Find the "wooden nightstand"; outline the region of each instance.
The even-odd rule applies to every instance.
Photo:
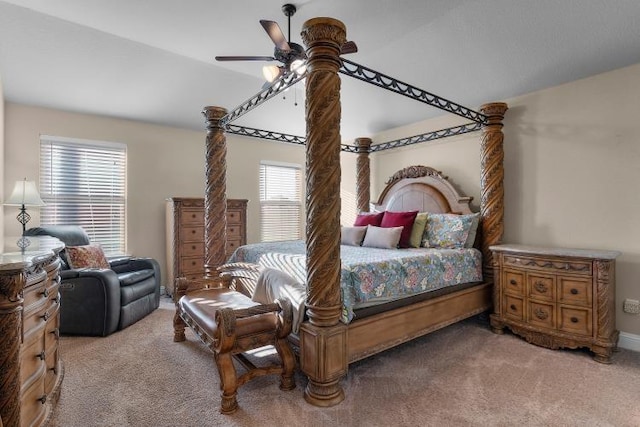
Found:
[[[497,245],[489,247],[493,253],[495,282],[493,295],[494,313],[490,317],[493,331],[500,334],[507,327],[531,343],[553,349],[587,347],[594,353],[594,360],[609,364],[612,351],[616,348],[619,333],[615,328],[615,260],[621,253],[616,251],[585,250],[537,247],[521,245]]]

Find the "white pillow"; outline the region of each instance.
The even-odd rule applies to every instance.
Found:
[[[385,228],[368,225],[363,243],[362,244],[363,247],[387,248],[391,248],[395,249],[398,246],[403,228],[403,226]]]
[[[342,226],[341,229],[341,244],[346,245],[357,246],[361,246],[367,230],[367,226],[356,226],[350,227]]]

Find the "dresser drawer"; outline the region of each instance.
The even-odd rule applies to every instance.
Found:
[[[191,225],[204,226],[204,209],[183,209],[180,214],[180,224],[188,226]]]
[[[20,383],[25,387],[29,387],[34,382],[44,375],[46,354],[44,348],[44,342],[42,339],[42,335],[38,335],[38,339],[32,339],[22,350],[20,369]]]
[[[513,319],[518,320],[524,320],[524,299],[510,295],[505,295],[504,302],[504,311],[506,316]]]
[[[555,307],[553,303],[547,303],[535,302],[531,301],[528,305],[528,323],[538,326],[546,328],[555,328]]]
[[[591,310],[579,308],[560,306],[559,322],[559,328],[561,331],[583,335],[590,336],[592,335],[592,327]]]
[[[195,273],[204,271],[204,257],[184,257],[180,259],[180,269],[182,274]]]
[[[227,257],[231,256],[236,249],[240,246],[242,245],[242,243],[240,239],[228,239],[226,245],[226,253]]]
[[[504,288],[505,292],[506,292],[518,295],[524,295],[525,285],[525,273],[520,271],[515,271],[507,270],[504,274],[504,281],[505,279]]]
[[[551,273],[566,273],[586,275],[592,275],[592,265],[590,261],[584,261],[573,259],[567,260],[539,257],[535,257],[508,255],[504,255],[504,265],[507,266],[521,267],[529,269],[539,269]]]
[[[591,307],[592,297],[592,288],[593,288],[591,279],[576,277],[558,276],[559,290],[559,301],[562,303]]]
[[[240,211],[236,210],[228,210],[227,213],[227,224],[241,225],[242,223],[242,215]]]
[[[23,317],[23,329],[24,341],[28,341],[30,336],[34,334],[40,334],[44,328],[47,320],[52,316],[47,310],[50,308],[49,299],[42,299],[42,303],[35,307],[32,305],[30,310],[25,310]]]
[[[205,250],[204,249],[204,242],[197,242],[186,242],[181,244],[180,251],[181,255],[187,257],[196,257],[194,256],[204,257]]]
[[[227,224],[226,234],[228,240],[233,239],[237,239],[238,241],[241,237],[241,226],[239,225],[231,224]]]
[[[25,311],[33,310],[45,303],[45,299],[48,297],[49,293],[44,283],[40,283],[34,286],[31,286],[25,289],[23,297],[24,301],[23,306]]]
[[[180,234],[180,239],[185,242],[192,242],[190,241],[203,242],[204,240],[204,226],[185,226]]]
[[[546,275],[534,273],[529,273],[527,276],[528,293],[529,297],[539,300],[549,301],[551,302],[555,301],[555,275]]]
[[[37,426],[42,424],[47,412],[47,406],[45,406],[48,398],[44,390],[44,375],[38,379],[38,380],[22,390],[21,406],[20,409],[21,425],[26,426]]]

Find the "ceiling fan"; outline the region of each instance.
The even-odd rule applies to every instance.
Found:
[[[296,13],[297,9],[293,4],[286,4],[282,6],[282,11],[288,19],[288,38],[285,37],[277,22],[266,20],[260,20],[260,23],[274,43],[275,47],[273,56],[215,56],[216,61],[279,61],[283,65],[267,65],[263,67],[263,75],[268,82],[273,82],[278,78],[290,72],[295,72],[299,75],[303,75],[306,70],[306,61],[307,57],[304,48],[299,44],[288,41],[291,40],[291,17]],[[354,42],[348,41],[341,48],[341,54],[356,53],[358,48]]]

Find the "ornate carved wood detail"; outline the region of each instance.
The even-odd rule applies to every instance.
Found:
[[[482,129],[481,148],[481,219],[483,263],[485,279],[493,274],[492,261],[492,253],[488,248],[492,245],[499,244],[502,239],[504,228],[504,171],[503,162],[504,158],[503,143],[504,136],[502,131],[504,115],[508,108],[507,103],[491,103],[481,106],[480,112],[486,116],[487,120]]]
[[[614,293],[610,284],[615,282],[615,271],[612,261],[595,260],[595,274],[597,298],[598,309],[597,318],[598,331],[597,338],[606,340],[610,339],[615,330],[615,308]]]
[[[446,180],[449,178],[445,176],[439,171],[430,167],[418,165],[414,165],[405,168],[397,172],[388,179],[385,184],[389,186],[400,180],[410,178],[418,178],[422,177],[429,176],[435,177],[442,180]]]
[[[591,262],[567,262],[554,260],[533,258],[512,256],[505,255],[504,263],[507,264],[517,266],[528,267],[533,266],[533,267],[557,270],[564,272],[581,273],[591,274]]]
[[[357,178],[356,186],[357,202],[357,208],[359,212],[369,212],[370,196],[370,163],[369,152],[372,141],[370,138],[361,137],[355,139],[358,149],[356,168]]]
[[[20,426],[20,404],[21,400],[20,367],[20,356],[22,313],[22,291],[26,283],[26,277],[24,272],[16,271],[11,271],[0,275],[0,334],[3,344],[0,348],[0,383],[2,391],[0,395],[0,417],[6,426]]]
[[[341,63],[339,56],[341,47],[346,41],[346,30],[342,22],[329,18],[315,18],[304,23],[301,35],[307,48],[306,123],[307,132],[306,161],[307,192],[306,201],[307,223],[306,243],[307,251],[307,313],[312,324],[322,326],[330,326],[338,323],[341,311],[340,282],[340,124],[341,116],[339,67]]]
[[[226,115],[227,110],[221,107],[207,106],[202,112],[206,119],[207,134],[206,139],[206,179],[204,203],[205,207],[205,277],[216,277],[216,268],[226,261],[225,245],[226,241],[226,140],[224,129],[220,124],[220,120]]]

